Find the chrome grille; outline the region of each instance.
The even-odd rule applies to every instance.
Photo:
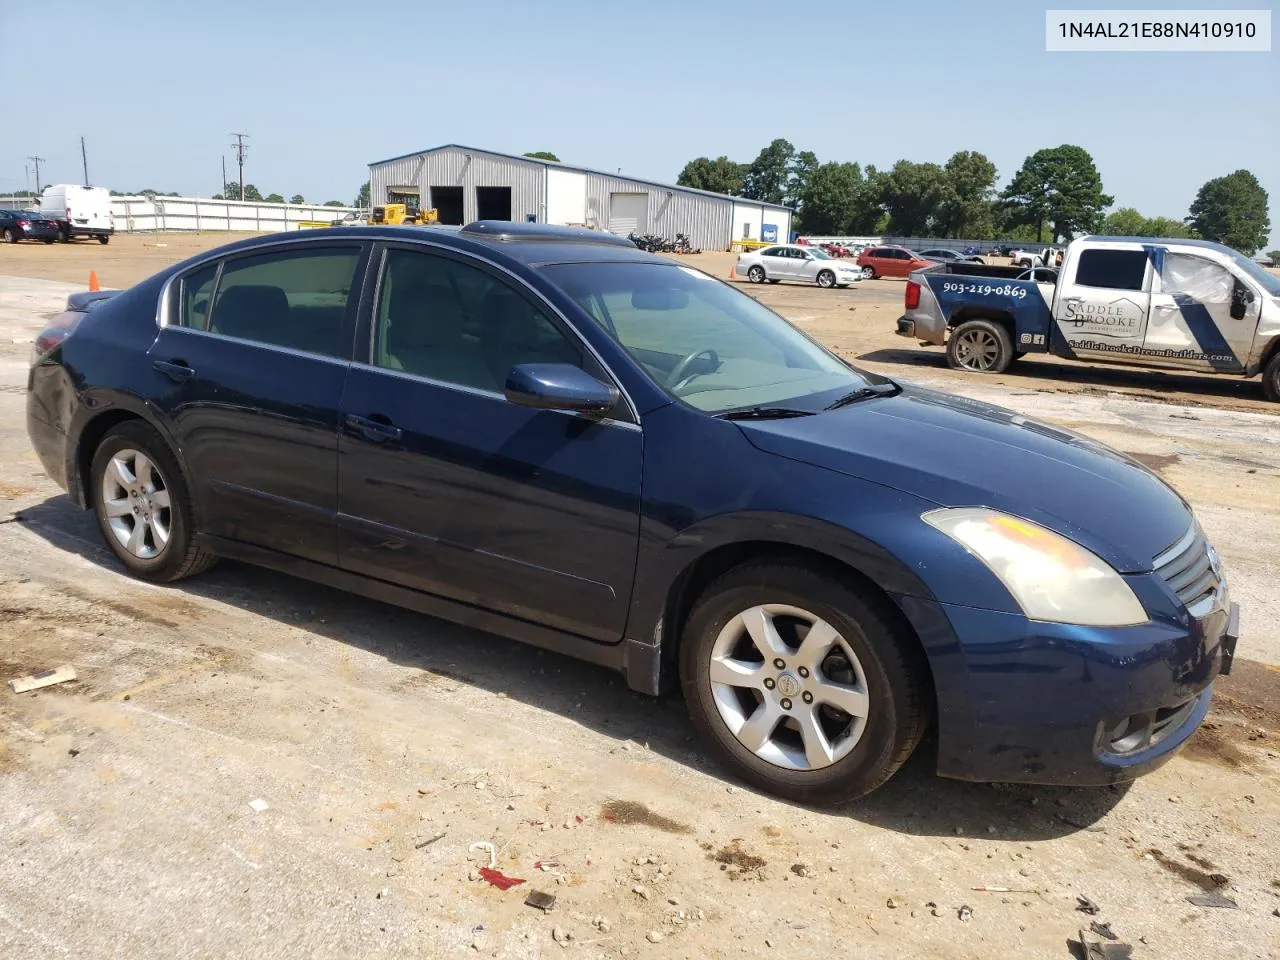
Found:
[[[1221,584],[1216,555],[1198,525],[1194,525],[1180,541],[1154,559],[1154,571],[1164,579],[1186,607],[1190,610],[1212,598]]]

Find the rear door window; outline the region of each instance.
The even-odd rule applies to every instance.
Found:
[[[211,302],[219,264],[216,262],[199,269],[183,278],[181,285],[181,312],[179,323],[183,326],[198,330],[206,330]]]
[[[1075,282],[1080,285],[1103,288],[1139,291],[1143,290],[1147,259],[1146,251],[1138,250],[1093,249],[1084,251],[1081,255],[1076,269]]]
[[[353,305],[356,267],[362,250],[357,245],[317,248],[309,244],[307,248],[278,251],[226,261],[218,282],[211,315],[205,330],[226,336],[336,358],[347,358],[350,348],[345,335],[348,314]]]

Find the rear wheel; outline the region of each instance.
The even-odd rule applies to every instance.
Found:
[[[13,228],[5,228],[3,232],[3,243],[12,244],[17,242],[18,238],[17,231]]]
[[[823,288],[832,288],[835,284],[835,274],[829,270],[822,270],[818,275],[816,279],[819,286]]]
[[[751,282],[756,283],[761,283],[765,281],[766,275],[763,267],[758,265],[754,265],[748,269],[748,277]]]
[[[1264,396],[1272,402],[1280,402],[1280,351],[1276,351],[1264,369],[1262,381]]]
[[[195,544],[192,503],[184,477],[168,446],[152,428],[138,421],[128,421],[108,431],[95,453],[91,467],[92,503],[103,536],[111,550],[132,575],[155,582],[171,582],[199,573],[215,563],[216,557]]]
[[[998,373],[1004,371],[1013,360],[1014,350],[1008,331],[1001,325],[989,320],[971,320],[961,324],[953,330],[947,343],[946,354],[948,364],[951,368],[981,373]]]
[[[884,783],[906,760],[923,735],[927,719],[923,662],[913,638],[905,634],[887,600],[798,564],[757,562],[733,570],[711,584],[698,601],[683,631],[680,653],[680,679],[693,722],[717,757],[734,773],[767,791],[798,802],[838,802],[864,795]]]
[[[100,244],[105,245],[109,243],[110,237],[109,235],[99,235],[97,238]]]

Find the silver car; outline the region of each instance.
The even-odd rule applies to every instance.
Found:
[[[861,272],[853,259],[846,260],[831,257],[821,249],[809,246],[784,244],[767,247],[757,251],[740,255],[735,267],[735,275],[745,277],[755,283],[777,283],[783,280],[813,283],[825,288],[848,287],[862,280]]]

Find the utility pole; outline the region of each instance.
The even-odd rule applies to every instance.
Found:
[[[41,192],[40,177],[40,163],[45,161],[45,159],[37,156],[31,156],[27,158],[33,162],[35,171],[35,192],[38,196]]]
[[[244,201],[244,166],[245,154],[247,147],[243,141],[249,136],[243,133],[234,133],[230,134],[236,138],[236,143],[233,145],[236,150],[237,159],[239,171],[239,182],[240,200]]]
[[[84,179],[84,184],[86,187],[90,186],[89,176],[87,166],[87,156],[85,144],[85,139],[82,135],[80,140],[82,152],[82,159]]]
[[[224,197],[224,199],[231,199],[225,196],[227,183],[226,179],[225,160],[225,154],[221,158],[222,172],[221,187],[218,193]]]

